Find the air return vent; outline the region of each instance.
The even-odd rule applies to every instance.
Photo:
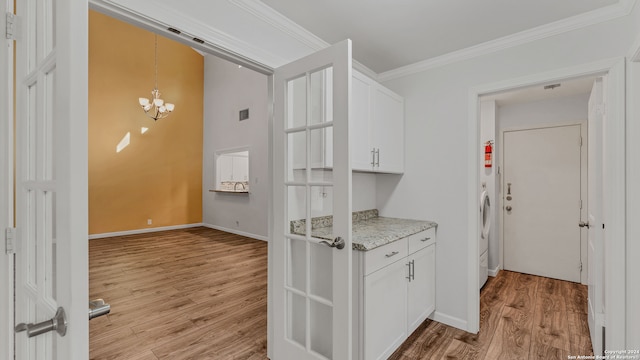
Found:
[[[181,31],[177,29],[171,27],[170,26],[167,30],[173,33],[177,34],[181,34]]]
[[[193,40],[194,41],[201,44],[204,44],[204,40],[197,38],[194,37]]]

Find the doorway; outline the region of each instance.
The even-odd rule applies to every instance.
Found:
[[[480,86],[470,89],[470,111],[469,122],[470,136],[469,159],[474,159],[469,165],[469,188],[468,207],[470,223],[469,232],[469,258],[468,307],[469,311],[468,326],[469,331],[474,332],[479,329],[479,294],[476,281],[479,271],[479,249],[477,237],[480,228],[479,207],[480,186],[479,177],[479,163],[475,159],[480,159],[479,122],[480,115],[478,110],[481,96],[517,90],[536,85],[547,85],[560,81],[588,76],[607,76],[608,80],[605,90],[604,98],[607,105],[607,120],[603,126],[604,130],[600,135],[603,139],[603,157],[607,160],[603,168],[604,183],[603,190],[605,197],[603,206],[604,218],[609,219],[606,226],[604,259],[605,265],[604,282],[606,286],[604,300],[607,304],[607,314],[603,315],[611,325],[607,328],[606,341],[608,347],[623,346],[625,324],[624,283],[625,265],[624,261],[625,197],[625,131],[624,89],[625,85],[623,58],[586,64],[573,67]],[[617,296],[611,295],[614,288]]]
[[[137,316],[130,316],[132,326],[123,326],[128,320],[127,313],[143,314],[155,307],[155,303],[175,303],[175,280],[164,291],[165,281],[157,282],[158,288],[136,284],[145,281],[152,282],[165,272],[166,256],[174,257],[178,265],[187,255],[176,257],[180,250],[194,249],[191,230],[199,232],[196,241],[204,238],[241,253],[246,243],[226,241],[227,236],[216,231],[204,231],[201,226],[267,239],[268,157],[268,83],[267,76],[212,55],[199,54],[187,44],[177,43],[158,34],[158,87],[166,101],[176,103],[176,108],[168,117],[155,121],[146,117],[136,98],[147,96],[153,87],[154,49],[154,33],[97,12],[90,12],[90,48],[100,50],[89,54],[90,100],[108,103],[112,109],[103,114],[90,106],[89,136],[90,258],[90,268],[102,269],[100,258],[106,257],[121,265],[111,279],[109,271],[90,274],[90,299],[102,298],[113,306],[111,315],[90,321],[90,355],[131,351],[131,334],[147,340],[140,343],[142,349],[170,333],[183,338],[184,333],[195,334],[195,328],[203,329],[210,320],[198,320],[198,316],[212,316],[213,310],[204,311],[196,306],[183,306],[196,303],[206,307],[207,301],[193,291],[181,291],[183,314],[170,317],[177,322],[159,320],[157,311],[151,311],[143,326]],[[216,188],[214,155],[217,150],[240,145],[252,146],[251,193],[219,193],[210,191]],[[221,299],[246,263],[236,259],[237,271],[217,272],[204,267],[208,265],[224,271],[224,252],[204,247],[190,257],[203,271],[177,283],[181,286],[200,281],[200,293],[208,289],[212,298]],[[253,304],[241,303],[246,306],[266,303],[266,253],[263,266],[254,266],[265,278],[254,278],[255,285],[263,285],[264,294]],[[126,261],[131,251],[157,258],[155,269],[148,263]],[[96,251],[96,244],[108,244],[113,240],[115,248],[126,249],[121,252]],[[116,145],[125,132],[130,132],[129,145],[117,152]],[[240,121],[235,110],[250,109],[249,118]],[[114,350],[114,340],[123,334],[126,341]],[[266,338],[266,320],[264,327],[256,326]],[[186,270],[186,266],[180,271],[170,270],[175,277]],[[256,240],[254,245],[266,248],[266,243]],[[223,215],[229,215],[229,225],[222,222]],[[115,291],[111,282],[123,282]],[[222,281],[217,293],[211,288]],[[134,42],[134,47],[128,53],[124,50]],[[96,17],[102,28],[94,28]],[[178,328],[193,324],[192,330]],[[118,212],[115,217],[103,211]],[[266,319],[266,306],[260,309]],[[122,280],[123,272],[132,277]],[[160,240],[173,237],[163,245]],[[145,235],[151,231],[169,231]],[[160,249],[170,250],[161,256]],[[256,232],[260,224],[265,231]],[[166,334],[157,331],[164,326]],[[231,306],[219,306],[229,311]],[[159,355],[168,350],[158,349]]]

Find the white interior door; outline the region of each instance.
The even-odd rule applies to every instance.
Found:
[[[602,332],[604,317],[604,280],[602,218],[602,171],[603,167],[602,160],[602,139],[604,108],[603,103],[603,81],[600,77],[594,82],[589,100],[588,121],[588,135],[589,139],[588,156],[588,213],[587,226],[583,226],[588,236],[588,321],[593,350],[595,355],[603,355],[603,339]]]
[[[580,282],[581,262],[580,231],[576,224],[580,220],[581,182],[581,134],[580,125],[573,125],[504,132],[504,179],[503,183],[504,225],[504,259],[505,269],[520,272],[576,282]]]
[[[87,40],[87,0],[18,0],[16,12],[22,25],[16,45],[17,53],[16,72],[16,208],[17,241],[16,252],[15,320],[16,324],[15,344],[16,359],[52,359],[67,360],[88,358],[87,176]],[[61,307],[66,312],[66,332],[50,331],[39,334],[40,330],[51,328],[51,321]],[[59,331],[65,327],[61,316],[54,324]]]
[[[351,171],[349,151],[349,107],[351,84],[351,42],[347,40],[277,69],[274,76],[273,168],[274,180],[272,256],[271,273],[269,277],[273,324],[272,359],[350,359],[352,346],[351,285]],[[328,241],[317,237],[311,220],[320,216],[333,216],[333,229]],[[313,169],[314,159],[321,158],[320,154],[332,154],[333,170]],[[339,236],[345,246],[330,247]]]

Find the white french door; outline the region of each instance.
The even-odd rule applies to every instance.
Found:
[[[352,354],[351,237],[351,170],[349,146],[349,108],[352,68],[350,39],[276,69],[274,74],[273,171],[273,229],[270,283],[273,329],[271,348],[272,359],[295,359],[299,360],[322,359],[350,359]],[[319,237],[312,224],[314,218],[332,216],[332,230],[329,236]]]
[[[15,264],[15,352],[17,360],[38,359],[80,360],[88,358],[87,173],[87,80],[88,32],[87,28],[88,4],[86,0],[18,0],[16,11],[21,27],[16,44],[17,55],[16,68],[16,220],[17,238]],[[58,309],[64,309],[64,317]]]
[[[588,217],[586,225],[583,221],[580,225],[586,229],[588,236],[588,322],[594,355],[603,355],[603,335],[602,331],[604,319],[604,252],[602,228],[603,219],[602,214],[603,201],[602,196],[603,165],[602,156],[603,147],[602,140],[604,108],[603,103],[603,78],[597,78],[593,85],[588,104],[588,137],[589,141],[588,154]]]

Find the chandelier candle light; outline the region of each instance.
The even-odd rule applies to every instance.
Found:
[[[150,101],[148,98],[139,98],[139,103],[146,115],[155,120],[161,119],[166,117],[175,109],[175,105],[171,103],[165,103],[163,99],[160,98],[160,93],[158,89],[157,82],[157,35],[155,35],[155,85],[154,90],[151,92],[153,97]]]

